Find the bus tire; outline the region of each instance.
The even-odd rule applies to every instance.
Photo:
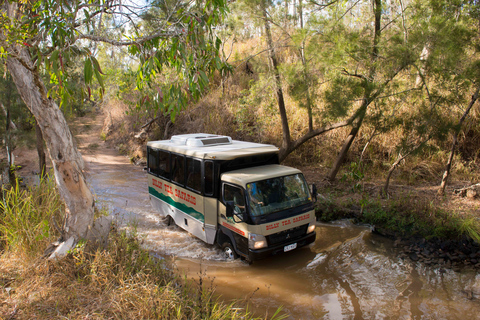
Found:
[[[169,215],[168,215],[166,220],[167,226],[176,226],[176,224],[173,218]]]
[[[222,250],[223,256],[227,259],[225,260],[231,261],[235,260],[238,256],[233,246],[230,242],[225,242],[222,246]]]

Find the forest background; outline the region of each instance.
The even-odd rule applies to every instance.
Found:
[[[50,98],[56,99],[66,118],[72,120],[93,110],[103,112],[106,118],[102,139],[117,146],[119,150],[135,159],[144,157],[146,140],[167,139],[173,134],[204,132],[229,135],[235,139],[275,144],[280,147],[280,157],[284,163],[303,168],[324,197],[319,205],[322,218],[331,219],[352,215],[362,218],[365,208],[374,207],[376,212],[389,203],[389,211],[413,212],[424,217],[441,210],[466,219],[470,236],[478,240],[478,224],[475,185],[479,179],[479,142],[480,138],[478,98],[480,71],[479,49],[480,25],[479,5],[477,1],[300,1],[269,2],[244,0],[229,3],[227,16],[213,31],[217,37],[218,55],[214,60],[216,71],[210,74],[200,70],[187,80],[172,63],[157,73],[139,53],[113,43],[84,40],[89,52],[74,52],[75,57],[66,61],[66,52],[52,51],[43,73]],[[35,121],[23,104],[7,72],[0,82],[3,115],[0,128],[7,153],[24,145],[32,146]],[[148,30],[178,4],[174,2],[155,2],[159,7],[143,13],[141,27]],[[97,20],[99,33],[115,38],[129,32],[121,22],[106,16]],[[395,232],[404,232],[405,226],[427,237],[434,231],[411,226],[414,218],[409,214]],[[450,172],[454,185],[446,190],[449,196],[457,189],[465,196],[468,187],[470,198],[462,201],[444,195]],[[412,198],[424,199],[417,209],[411,208]],[[396,185],[415,186],[392,189],[389,182],[393,178]],[[396,218],[388,223],[392,227],[399,224]],[[186,55],[179,49],[172,55]],[[210,89],[202,90],[208,82]]]

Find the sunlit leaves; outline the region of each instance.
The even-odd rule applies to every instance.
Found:
[[[230,69],[219,56],[221,42],[215,33],[215,26],[222,22],[227,9],[225,0],[208,0],[191,3],[182,0],[154,1],[146,3],[152,9],[143,15],[153,20],[150,26],[148,20],[142,21],[138,18],[141,12],[116,9],[127,4],[102,1],[58,0],[43,0],[32,2],[17,1],[21,15],[18,20],[10,19],[3,11],[0,17],[1,32],[4,40],[0,45],[0,55],[5,58],[12,49],[8,46],[21,45],[29,47],[35,67],[49,75],[50,82],[48,92],[49,97],[62,100],[61,105],[71,97],[73,88],[69,85],[71,66],[82,60],[84,90],[90,98],[94,86],[104,87],[103,73],[96,57],[96,43],[113,41],[122,46],[129,42],[128,51],[138,62],[137,89],[141,91],[144,98],[140,99],[138,106],[150,106],[174,116],[190,101],[198,99],[207,87],[213,73],[218,69],[223,75]],[[125,29],[126,35],[98,30],[106,17],[117,17],[119,25],[130,23]],[[91,40],[79,40],[87,38]]]

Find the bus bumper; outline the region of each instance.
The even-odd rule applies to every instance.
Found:
[[[253,261],[263,259],[269,256],[274,255],[288,251],[288,248],[296,243],[295,249],[305,246],[315,241],[316,237],[316,232],[311,233],[306,235],[300,238],[287,242],[277,245],[269,247],[256,250],[249,249],[248,256],[248,260]]]

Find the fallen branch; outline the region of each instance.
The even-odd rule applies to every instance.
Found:
[[[477,190],[475,189],[480,188],[480,183],[478,183],[462,188],[456,189],[455,188],[453,192],[458,195],[462,197],[468,196],[473,198],[477,196],[477,193],[480,193],[480,190],[477,191]],[[468,191],[475,191],[471,196],[468,195]]]

